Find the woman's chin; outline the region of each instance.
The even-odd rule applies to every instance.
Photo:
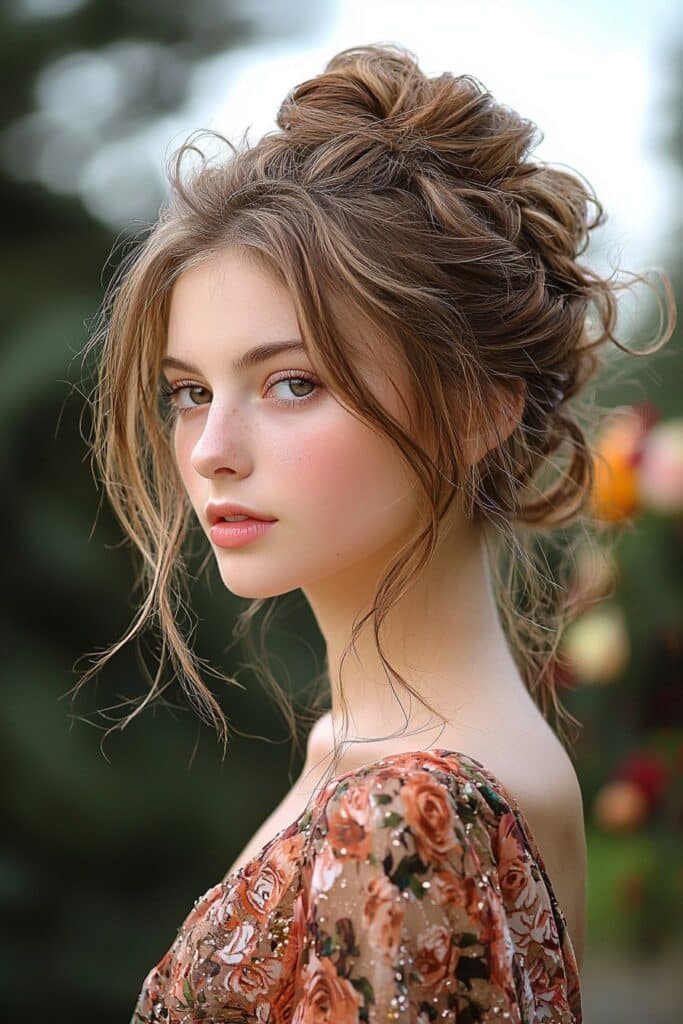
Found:
[[[290,585],[278,585],[277,581],[271,578],[261,580],[257,578],[256,574],[242,573],[232,573],[228,570],[223,570],[220,575],[227,590],[235,596],[246,599],[263,599],[277,597],[298,589],[299,583],[295,582]]]

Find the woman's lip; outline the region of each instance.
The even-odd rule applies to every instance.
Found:
[[[250,518],[245,520],[229,522],[220,520],[211,527],[210,536],[213,543],[222,548],[237,548],[263,537],[278,520],[269,521]]]
[[[236,523],[249,521],[272,522],[276,520],[267,519],[267,518],[249,514],[249,515],[244,514],[244,518],[237,519],[227,518],[222,516],[217,519],[214,519],[212,525],[218,522],[229,522]]]
[[[254,512],[247,507],[241,506],[237,503],[223,502],[213,502],[209,501],[204,510],[205,516],[211,526],[217,522],[222,521],[225,516],[232,516],[243,515],[251,519],[269,522],[276,521],[275,517],[262,516],[258,513]]]

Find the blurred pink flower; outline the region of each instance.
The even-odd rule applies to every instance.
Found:
[[[642,505],[666,513],[674,513],[683,511],[683,416],[656,424],[645,437],[640,460],[637,467],[637,485]]]

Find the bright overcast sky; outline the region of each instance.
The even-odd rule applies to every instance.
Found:
[[[278,105],[292,86],[321,71],[326,60],[339,49],[368,42],[398,42],[412,49],[427,74],[448,71],[473,74],[500,100],[536,122],[545,136],[535,152],[539,159],[573,166],[593,185],[609,216],[608,225],[595,239],[590,249],[594,263],[617,262],[636,271],[655,256],[675,220],[680,179],[654,144],[666,128],[661,104],[667,93],[666,44],[683,33],[683,22],[672,0],[570,0],[440,0],[331,0],[309,32],[283,40],[258,43],[205,62],[197,73],[189,106],[172,119],[161,121],[151,141],[155,162],[163,176],[165,159],[195,128],[214,128],[236,142],[247,128],[250,142],[273,127]],[[264,20],[274,4],[261,0]]]

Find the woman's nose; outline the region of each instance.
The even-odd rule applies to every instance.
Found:
[[[201,432],[191,451],[190,461],[196,472],[208,478],[219,472],[244,472],[249,460],[246,443],[246,430],[244,420],[238,409],[225,405],[221,406],[214,401],[204,419]]]

